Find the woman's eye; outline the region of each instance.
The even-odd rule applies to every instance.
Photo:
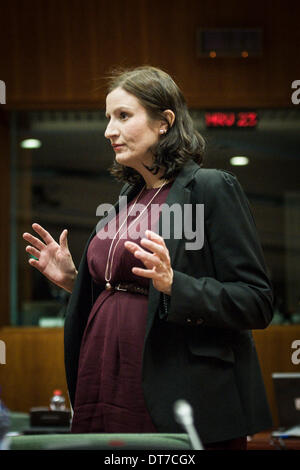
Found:
[[[126,119],[128,116],[126,112],[121,112],[120,115],[121,120],[122,119]]]

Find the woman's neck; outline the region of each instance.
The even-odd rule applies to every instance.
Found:
[[[158,173],[155,175],[144,165],[146,164],[138,164],[140,165],[134,167],[137,172],[141,175],[144,180],[145,186],[146,184],[146,189],[157,188],[158,188],[169,181],[164,178],[163,179],[164,170],[163,168],[159,169]]]
[[[159,172],[155,175],[153,175],[150,171],[146,170],[146,172],[142,174],[143,177],[146,185],[146,189],[157,188],[158,188],[164,184],[165,184],[169,181],[164,178],[161,176],[165,173],[164,172],[163,170],[159,170]]]
[[[146,183],[146,189],[152,189],[161,187],[161,186],[166,184],[169,181],[165,179],[161,179],[159,180],[153,184],[151,185],[147,185]]]

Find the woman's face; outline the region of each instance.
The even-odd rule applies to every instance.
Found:
[[[142,166],[142,162],[146,164],[151,164],[153,156],[149,149],[158,142],[161,121],[150,121],[145,108],[143,107],[135,96],[118,87],[108,94],[106,100],[106,116],[109,120],[105,133],[105,137],[110,140],[116,154],[116,161],[120,164],[134,168],[138,170]]]

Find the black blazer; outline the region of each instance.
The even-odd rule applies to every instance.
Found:
[[[204,246],[197,250],[186,250],[186,243],[189,239],[174,237],[174,227],[171,227],[170,238],[164,239],[170,255],[174,276],[171,296],[166,296],[155,289],[150,281],[147,324],[144,345],[143,358],[142,383],[146,404],[158,432],[183,432],[173,417],[173,403],[180,398],[188,400],[193,408],[196,427],[204,443],[220,441],[254,433],[272,426],[270,414],[251,329],[266,328],[273,317],[273,295],[255,225],[245,194],[235,176],[222,170],[200,168],[195,162],[189,160],[173,183],[166,201],[168,205],[177,204],[204,204]],[[88,245],[95,234],[94,230],[87,244],[80,265],[74,289],[69,301],[65,323],[65,366],[71,404],[74,405],[80,343],[92,305],[100,292],[90,277],[86,257]],[[140,187],[124,184],[120,195],[127,195],[129,202],[138,192]],[[157,232],[162,234],[161,218]]]

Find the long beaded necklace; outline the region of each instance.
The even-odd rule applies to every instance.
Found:
[[[118,244],[121,239],[122,235],[126,232],[126,228],[122,234],[121,234],[114,247],[112,254],[111,263],[110,260],[110,256],[113,244],[116,237],[126,222],[130,214],[133,210],[140,196],[144,191],[146,187],[146,184],[140,192],[137,197],[126,218],[115,234],[111,243],[108,255],[106,267],[105,272],[105,279],[106,283],[105,288],[107,290],[112,290],[112,286],[110,282],[112,274],[112,269],[115,251]],[[147,209],[150,204],[160,191],[167,182],[166,180],[157,190],[154,195],[142,211],[134,221],[129,225],[128,230],[128,234],[130,228],[142,215]],[[109,276],[107,275],[109,271]]]

